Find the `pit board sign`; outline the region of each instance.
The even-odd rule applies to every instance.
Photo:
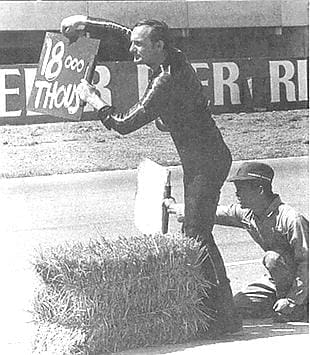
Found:
[[[82,78],[89,78],[95,64],[95,58],[98,51],[100,40],[86,38],[82,37],[73,42],[61,34],[48,32],[47,31],[41,53],[36,75],[29,100],[27,106],[28,110],[45,114],[61,118],[67,120],[80,121],[83,111],[83,106],[76,91],[77,86]]]
[[[158,233],[167,233],[168,229],[168,218],[169,216],[166,212],[165,207],[163,207],[163,199],[167,197],[166,192],[167,181],[170,180],[170,170],[147,158],[144,158],[140,163],[138,167],[137,187],[134,210],[134,219],[135,225],[139,231],[146,235],[150,235]]]

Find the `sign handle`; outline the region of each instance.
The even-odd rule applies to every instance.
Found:
[[[169,218],[169,214],[165,205],[163,203],[162,208],[162,234],[166,234],[168,231]],[[171,196],[171,171],[169,171],[168,174],[167,179],[164,190],[163,198],[170,198]]]
[[[91,80],[92,81],[96,65],[96,57],[94,56],[90,61],[85,72],[84,78],[88,83],[92,84]]]
[[[92,84],[92,80],[94,75],[96,64],[96,56],[94,56],[89,62],[85,72],[84,79],[90,84]],[[81,101],[80,106],[84,108],[86,106],[86,102],[82,102]]]

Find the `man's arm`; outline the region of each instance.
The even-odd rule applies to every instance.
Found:
[[[77,90],[82,101],[86,102],[93,106],[98,112],[98,117],[108,129],[112,128],[123,135],[130,133],[136,130],[159,117],[162,109],[166,107],[170,98],[170,95],[172,79],[171,74],[163,69],[161,73],[155,78],[150,89],[149,87],[141,100],[125,112],[119,114],[114,107],[109,107],[97,94],[95,88],[84,80],[78,86]]]
[[[289,241],[294,251],[295,260],[297,269],[296,270],[296,276],[291,288],[288,293],[287,298],[291,300],[296,304],[302,304],[307,297],[309,293],[309,286],[308,282],[309,278],[309,266],[308,262],[309,258],[309,223],[305,217],[299,215],[294,221],[290,229],[289,234]]]
[[[146,93],[139,102],[123,113],[118,113],[112,110],[112,113],[105,117],[105,113],[102,120],[103,124],[109,129],[113,129],[123,135],[130,133],[158,118],[163,108],[167,106],[170,96],[172,79],[171,74],[167,71],[163,70],[154,80],[151,87],[147,89]],[[100,112],[99,113],[99,117],[101,117]]]
[[[244,228],[244,226],[241,221],[242,221],[244,214],[244,212],[238,204],[230,204],[232,205],[225,206],[221,205],[217,206],[215,224],[240,228]]]
[[[296,306],[302,305],[308,296],[309,292],[309,283],[308,285],[309,275],[308,261],[309,256],[308,252],[309,234],[309,222],[302,216],[298,216],[290,225],[288,236],[290,245],[292,246],[294,253],[294,257],[296,264],[296,272],[294,280],[285,298],[278,299],[273,307],[274,311],[281,316],[286,316],[293,312]]]
[[[233,204],[229,206],[223,206],[221,205],[217,206],[215,224],[244,228],[241,222],[243,214],[240,207],[239,209],[237,204]],[[184,204],[180,203],[176,203],[174,197],[169,199],[164,199],[164,203],[167,209],[168,213],[175,214],[179,222],[184,222]]]
[[[130,42],[131,29],[127,28],[127,27],[111,21],[87,16],[83,15],[75,15],[66,18],[62,20],[61,25],[61,32],[67,37],[72,38],[82,36],[87,32],[89,33],[91,37],[99,38],[100,39],[107,30],[113,31],[115,33],[119,34],[123,37]]]

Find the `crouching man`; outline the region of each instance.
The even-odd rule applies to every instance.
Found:
[[[272,182],[274,175],[274,171],[269,165],[257,162],[247,162],[242,164],[236,174],[227,180],[235,184],[238,202],[228,206],[218,206],[216,213],[216,224],[242,228],[246,230],[254,240],[265,252],[263,259],[263,264],[267,272],[261,279],[248,285],[245,290],[236,294],[234,300],[237,308],[244,318],[267,318],[272,317],[276,322],[299,321],[309,321],[308,308],[309,298],[308,294],[309,288],[308,284],[309,274],[308,256],[309,242],[309,221],[289,205],[281,201],[280,197],[272,192]],[[172,199],[166,199],[165,204],[169,213],[175,213],[181,223],[183,217],[182,204],[178,204]]]

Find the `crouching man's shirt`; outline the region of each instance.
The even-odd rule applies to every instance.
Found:
[[[216,217],[216,224],[218,224],[246,229],[253,239],[261,246],[264,251],[274,251],[284,256],[290,256],[295,263],[296,272],[294,281],[286,297],[301,305],[308,297],[309,288],[308,284],[309,272],[308,257],[309,259],[309,223],[307,219],[290,206],[282,202],[277,194],[274,199],[266,211],[264,215],[259,218],[249,209],[242,209],[239,204],[233,204],[229,206],[218,206]]]

